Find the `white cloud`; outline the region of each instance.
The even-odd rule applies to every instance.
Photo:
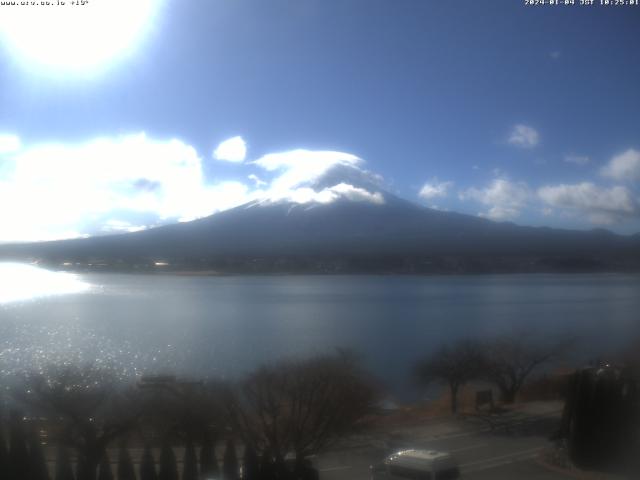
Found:
[[[255,186],[259,188],[260,187],[267,185],[267,182],[264,181],[254,174],[251,174],[247,176],[248,179],[254,182]]]
[[[385,203],[384,196],[374,188],[380,179],[360,168],[362,160],[349,153],[300,150],[267,155],[254,162],[245,164],[245,168],[259,167],[272,177],[264,180],[254,174],[247,176],[254,184],[235,181],[217,181],[213,183],[204,176],[201,158],[193,147],[177,139],[165,140],[150,139],[144,133],[117,137],[104,137],[77,144],[48,144],[25,146],[4,155],[0,164],[0,242],[51,240],[84,236],[100,233],[130,232],[165,223],[192,220],[253,201],[270,202],[282,200],[297,203],[330,203],[340,199],[377,204]],[[322,176],[336,165],[348,167],[334,176]],[[321,176],[323,182],[314,184]]]
[[[500,205],[496,205],[491,207],[488,211],[484,212],[479,212],[478,216],[482,217],[497,221],[504,221],[511,220],[517,218],[520,214],[520,209],[515,207],[509,206]]]
[[[384,196],[379,192],[372,193],[364,189],[360,188],[344,183],[341,183],[327,189],[334,194],[345,198],[352,201],[359,201],[377,204],[384,204]]]
[[[601,170],[601,174],[606,177],[621,181],[629,181],[640,180],[640,151],[634,149],[630,149],[612,158]]]
[[[552,207],[574,210],[586,214],[592,223],[601,224],[609,224],[618,222],[623,219],[632,216],[638,215],[639,211],[638,202],[630,190],[622,186],[616,186],[609,188],[603,188],[588,182],[584,182],[577,184],[563,184],[542,187],[538,191],[538,196],[547,204]]]
[[[508,143],[515,146],[523,148],[532,148],[538,145],[540,140],[538,132],[533,128],[529,126],[520,124],[514,126],[508,139]]]
[[[582,166],[588,165],[591,161],[589,157],[588,156],[572,154],[567,154],[569,155],[565,155],[564,160],[566,163],[570,163],[575,165]]]
[[[272,181],[270,190],[276,195],[280,192],[286,192],[313,181],[320,177],[331,168],[337,165],[357,166],[363,163],[362,159],[347,153],[331,151],[312,151],[300,149],[285,152],[268,154],[251,163],[271,172],[276,171],[284,171],[281,175]]]
[[[449,209],[441,207],[437,205],[433,204],[432,204],[428,206],[430,209],[444,212],[448,212],[449,210]]]
[[[19,137],[15,135],[7,134],[0,134],[0,155],[17,152],[21,147],[21,142]]]
[[[420,197],[426,200],[431,200],[435,198],[439,198],[446,197],[450,189],[453,185],[453,182],[450,181],[440,182],[436,179],[432,179],[431,181],[424,184],[419,193]]]
[[[143,230],[147,228],[146,226],[142,225],[134,225],[129,222],[125,221],[117,220],[107,220],[101,228],[101,231],[107,233],[113,233],[134,232]]]
[[[236,163],[241,163],[246,159],[247,149],[246,143],[240,135],[226,140],[219,144],[217,148],[214,151],[212,155],[214,159]]]
[[[176,139],[159,141],[138,134],[112,138],[105,137],[74,145],[52,144],[23,148],[15,154],[3,160],[3,168],[0,174],[0,241],[23,241],[65,238],[101,231],[100,225],[109,227],[108,220],[126,222],[132,216],[145,215],[151,224],[201,217],[243,202],[249,198],[247,187],[237,182],[228,182],[211,185],[206,183],[202,170],[201,160],[194,148]]]
[[[332,151],[312,151],[299,149],[290,151],[271,154],[266,155],[251,163],[271,172],[283,171],[272,180],[267,189],[261,193],[262,201],[270,202],[287,201],[303,204],[314,202],[323,204],[327,204],[343,198],[348,200],[378,204],[384,204],[384,196],[378,191],[370,191],[350,183],[353,178],[366,180],[368,184],[377,185],[381,182],[381,177],[359,168],[364,162],[358,157],[348,153]],[[338,166],[348,167],[335,178],[337,184],[319,187],[313,184],[333,168]],[[331,182],[331,179],[323,178],[323,183]]]
[[[489,186],[483,189],[471,188],[460,193],[460,200],[473,200],[489,207],[488,211],[479,213],[480,216],[492,219],[498,221],[510,220],[518,217],[525,206],[530,197],[530,192],[527,186],[523,183],[515,183],[503,178],[499,178],[494,180]]]
[[[258,191],[251,191],[248,186],[240,182],[234,181],[223,181],[212,185],[204,186],[198,194],[192,198],[193,204],[190,209],[185,209],[184,214],[177,219],[181,222],[189,221],[242,205],[256,199],[260,192]]]
[[[269,196],[267,201],[275,202],[284,200],[300,204],[314,203],[327,204],[332,203],[340,199],[346,199],[351,201],[371,203],[380,205],[385,203],[383,195],[379,192],[373,193],[346,183],[341,183],[318,191],[308,187],[302,187],[288,191],[284,196],[279,197]]]

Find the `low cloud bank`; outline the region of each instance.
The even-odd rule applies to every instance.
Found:
[[[0,214],[3,220],[0,226],[0,242],[53,240],[105,233],[131,232],[166,223],[196,219],[255,200],[330,203],[342,198],[379,204],[385,202],[382,194],[343,182],[315,189],[312,183],[338,164],[363,172],[363,160],[344,152],[296,150],[266,155],[252,162],[244,162],[247,154],[246,144],[240,136],[221,143],[214,153],[215,159],[244,164],[242,168],[258,169],[262,174],[243,175],[247,181],[209,178],[204,175],[205,161],[192,146],[178,139],[158,140],[141,133],[116,137],[104,137],[77,144],[22,145],[18,136],[0,134]],[[262,180],[263,173],[272,178]]]

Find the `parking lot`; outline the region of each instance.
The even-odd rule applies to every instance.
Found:
[[[502,415],[488,416],[468,416],[464,418],[446,418],[429,421],[425,423],[375,435],[359,444],[354,444],[322,456],[315,460],[322,480],[369,480],[369,465],[377,463],[387,454],[395,450],[414,448],[439,450],[454,454],[458,461],[464,479],[502,479],[506,480],[521,479],[567,479],[567,475],[549,469],[539,461],[540,452],[551,445],[548,438],[557,425],[561,411],[557,405],[548,405],[529,412],[508,412]]]

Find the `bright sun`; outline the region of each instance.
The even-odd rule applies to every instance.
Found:
[[[28,5],[22,5],[18,0],[17,5],[4,7],[0,19],[0,34],[9,53],[23,63],[58,71],[70,71],[85,72],[103,68],[124,55],[132,51],[152,26],[155,17],[163,0],[68,0],[36,0],[34,6],[30,0]]]

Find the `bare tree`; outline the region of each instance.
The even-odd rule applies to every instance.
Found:
[[[229,415],[235,430],[242,436],[244,443],[251,444],[261,451],[269,451],[275,456],[283,456],[288,446],[285,404],[286,399],[284,394],[289,377],[285,371],[280,367],[262,367],[252,373],[242,382],[234,388],[228,389],[226,398]]]
[[[343,436],[352,433],[362,419],[370,410],[376,399],[376,392],[370,380],[359,367],[354,357],[340,352],[334,355],[326,355],[300,361],[288,361],[259,369],[248,377],[229,399],[230,414],[236,428],[242,434],[245,441],[267,453],[274,459],[282,459],[290,451],[294,452],[298,461],[302,461],[305,457],[321,451]]]
[[[224,427],[227,420],[224,414],[223,393],[227,389],[221,381],[201,381],[179,380],[172,376],[162,375],[163,376],[143,377],[139,385],[144,396],[145,412],[144,419],[146,424],[152,427],[163,439],[169,436],[177,436],[187,443],[214,444],[217,436]]]
[[[377,393],[370,378],[359,368],[356,357],[344,352],[340,352],[336,355],[313,358],[304,362],[293,364],[289,373],[291,380],[286,384],[289,410],[289,432],[292,448],[299,461],[310,455],[323,451],[339,438],[351,434],[365,415],[370,412],[377,398]]]
[[[482,364],[482,377],[496,385],[500,392],[501,400],[505,403],[513,403],[518,393],[532,373],[543,365],[559,358],[571,348],[575,339],[565,336],[551,340],[540,338],[531,331],[518,331],[499,336],[485,343]]]
[[[17,396],[35,411],[47,417],[53,430],[52,437],[65,445],[75,448],[78,453],[78,480],[95,480],[97,468],[108,445],[113,441],[133,428],[140,414],[140,410],[131,392],[121,389],[113,372],[90,367],[80,368],[66,366],[61,368],[51,367],[46,373],[31,375],[26,382],[26,389]]]
[[[448,386],[450,391],[451,411],[455,415],[458,410],[458,393],[460,388],[470,381],[477,378],[480,374],[480,368],[482,356],[482,351],[479,342],[465,339],[451,345],[441,347],[427,358],[417,363],[415,373],[419,382],[425,386],[435,382]]]

